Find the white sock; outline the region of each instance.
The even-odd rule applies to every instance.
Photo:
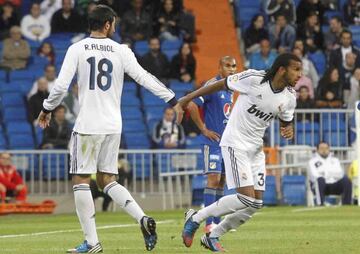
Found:
[[[254,202],[254,205],[237,211],[233,213],[228,215],[214,228],[210,234],[210,238],[211,237],[219,238],[220,237],[229,231],[229,230],[238,228],[239,226],[243,224],[250,219],[251,219],[253,214],[259,210],[262,206],[262,200],[257,200],[257,198]]]
[[[241,194],[234,194],[232,195],[224,196],[216,202],[211,205],[200,210],[192,217],[194,222],[200,223],[208,217],[211,216],[217,217],[228,214],[233,213],[238,210],[243,209],[247,207],[252,205],[255,199]]]
[[[76,210],[84,235],[89,245],[94,246],[99,242],[96,229],[95,218],[95,208],[94,204],[89,185],[87,184],[79,184],[73,186]]]
[[[111,182],[113,183],[110,183],[104,187],[104,193],[108,194],[113,200],[116,204],[120,205],[126,212],[140,223],[141,218],[145,215],[143,211],[137,203],[133,198],[127,189],[116,182]]]

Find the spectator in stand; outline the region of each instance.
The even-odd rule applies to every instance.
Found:
[[[54,13],[62,8],[62,0],[43,0],[40,5],[41,11],[42,14],[45,15],[45,16],[50,23],[51,21],[51,19]],[[75,0],[72,0],[72,6],[73,8],[75,4]]]
[[[303,40],[308,51],[312,52],[312,53],[318,50],[321,50],[323,45],[323,35],[321,29],[320,24],[318,21],[318,17],[315,12],[310,12],[307,17],[305,22],[302,24],[298,26],[297,33],[297,38]]]
[[[27,39],[35,41],[42,41],[50,35],[50,29],[51,29],[48,21],[44,15],[41,15],[40,6],[38,3],[33,3],[30,10],[30,14],[24,16],[21,21],[21,29],[23,36]]]
[[[244,41],[247,55],[255,52],[259,50],[260,46],[260,42],[264,39],[269,39],[269,34],[266,28],[265,27],[265,21],[264,16],[258,14],[253,17],[250,25],[246,30],[244,34]]]
[[[345,3],[343,7],[344,15],[344,19],[347,24],[352,25],[360,25],[360,1],[356,0],[348,0],[347,3]]]
[[[306,86],[301,86],[298,91],[297,105],[296,108],[301,109],[314,109],[315,107],[315,101],[311,98],[310,97],[309,88]],[[302,120],[311,121],[312,119],[312,114],[310,113],[306,113],[302,114],[298,113],[297,115],[296,113],[296,121],[304,121]]]
[[[164,0],[163,4],[157,17],[157,23],[159,34],[160,39],[163,40],[178,40],[179,38],[179,13],[174,9],[173,0]]]
[[[344,101],[346,105],[348,103],[348,99],[350,95],[350,80],[353,74],[354,70],[358,67],[360,67],[360,65],[356,66],[356,58],[357,58],[356,54],[355,54],[351,52],[347,52],[345,58],[345,63],[342,65],[340,69],[339,68],[340,79],[344,84],[343,88],[344,96]]]
[[[17,14],[14,9],[14,7],[10,2],[6,2],[2,7],[2,9],[0,12],[0,40],[2,40],[8,37],[10,28],[14,26],[18,26],[19,24],[19,20]]]
[[[44,58],[46,58],[50,64],[54,64],[55,62],[55,51],[53,46],[52,43],[48,42],[43,42],[39,47],[37,50],[37,56]]]
[[[194,42],[196,41],[195,28],[195,17],[190,10],[184,10],[180,12],[179,26],[181,35],[182,35],[184,41],[189,42]]]
[[[168,83],[167,80],[169,77],[170,68],[170,64],[166,56],[161,52],[160,47],[160,41],[157,37],[153,37],[149,39],[149,52],[144,55],[140,60],[140,62],[144,69],[151,73],[160,80],[165,83]]]
[[[347,105],[348,105],[348,108],[353,109],[355,108],[355,102],[359,100],[360,100],[360,67],[357,67],[354,72],[350,80],[350,94]]]
[[[45,77],[42,77],[37,80],[37,86],[38,88],[37,93],[31,96],[28,102],[28,108],[29,120],[35,127],[37,124],[37,118],[42,108],[43,101],[47,98],[49,94],[48,87],[48,83]]]
[[[171,77],[179,80],[183,82],[190,82],[194,80],[195,78],[196,61],[194,56],[193,55],[191,47],[189,43],[183,43],[179,50],[178,54],[173,57],[171,64]]]
[[[148,40],[152,34],[152,18],[148,12],[143,8],[143,0],[132,0],[132,8],[124,14],[121,24],[121,31],[122,29],[121,35],[125,38],[129,38],[133,41]]]
[[[304,56],[306,56],[307,52],[307,50],[305,46],[304,41],[300,39],[296,39],[294,43],[294,47],[292,48],[296,48],[300,49]]]
[[[21,176],[17,171],[15,166],[12,164],[11,157],[10,153],[1,153],[0,156],[0,199],[5,200],[6,197],[14,197],[17,202],[25,202],[27,194],[27,189]]]
[[[17,26],[13,26],[10,30],[10,38],[4,40],[3,44],[2,61],[0,67],[10,70],[23,69],[26,67],[29,58],[31,53],[29,45],[27,41],[21,38],[21,29]]]
[[[266,9],[265,11],[268,16],[268,20],[272,23],[275,23],[277,15],[281,15],[285,17],[288,24],[295,24],[296,18],[296,13],[295,4],[293,0],[267,0]]]
[[[302,74],[310,79],[312,83],[312,87],[315,89],[316,89],[319,81],[319,77],[316,69],[314,66],[314,65],[308,58],[304,56],[303,52],[300,48],[294,47],[292,53],[299,57],[302,61]]]
[[[335,67],[339,70],[341,70],[346,63],[346,54],[350,52],[351,52],[356,55],[356,61],[355,65],[360,67],[360,51],[352,45],[352,35],[351,31],[347,30],[343,30],[341,33],[341,43],[340,41],[341,46],[339,48],[335,49],[330,52],[329,61],[329,66],[331,67]]]
[[[271,25],[270,24],[269,32],[269,36],[271,44],[271,47],[277,49],[279,54],[286,52],[289,52],[293,47],[296,37],[296,32],[293,26],[289,25],[284,15],[280,14],[276,17],[276,23]]]
[[[1,6],[8,2],[11,2],[13,6],[17,8],[17,9],[21,7],[22,1],[23,0],[0,0],[0,6]]]
[[[71,124],[74,124],[77,117],[80,109],[78,95],[78,84],[74,83],[71,88],[71,92],[69,92],[63,101],[63,105],[67,108],[65,117],[67,121]]]
[[[339,79],[339,72],[337,68],[333,67],[326,70],[323,77],[320,79],[319,84],[317,88],[316,95],[316,103],[317,107],[324,108],[341,108],[343,103],[342,98],[342,91],[343,85]]]
[[[337,16],[334,16],[330,19],[329,24],[330,28],[329,31],[324,34],[324,46],[327,52],[335,49],[339,47],[340,45],[340,36],[343,30],[344,30],[343,25],[343,23],[341,17]]]
[[[170,149],[183,148],[185,145],[185,135],[183,127],[175,122],[175,111],[171,108],[166,108],[164,111],[163,119],[157,123],[153,131],[152,139],[154,143],[155,148],[163,148]]]
[[[56,79],[56,75],[57,75],[55,66],[51,64],[49,64],[45,66],[44,71],[44,77],[46,78],[48,85],[48,91],[50,92],[53,87],[54,87]],[[36,80],[27,96],[28,99],[38,91],[38,85]]]
[[[270,41],[267,39],[262,39],[260,43],[260,50],[251,54],[250,59],[249,68],[259,70],[266,70],[270,68],[274,61],[277,56],[276,52],[272,51],[270,45]]]
[[[300,79],[297,82],[294,88],[295,91],[299,92],[300,87],[302,87],[304,86],[308,88],[310,97],[312,99],[314,99],[314,88],[311,79],[304,75],[302,75]],[[297,98],[299,94],[297,92]]]
[[[62,0],[62,8],[55,12],[52,17],[51,22],[51,33],[66,33],[66,32],[70,33],[85,32],[86,30],[84,27],[82,18],[81,17],[76,10],[73,9],[71,0]]]
[[[303,24],[310,13],[314,12],[317,16],[319,20],[320,25],[323,25],[324,20],[323,19],[323,15],[326,9],[324,5],[321,1],[322,0],[301,0],[297,7],[296,12],[296,23],[299,25]]]
[[[41,147],[43,149],[67,149],[71,134],[71,130],[68,123],[65,118],[66,110],[66,106],[61,105],[54,109],[53,117],[50,122],[50,125],[43,132],[43,141]]]
[[[351,182],[344,172],[344,170],[341,165],[339,159],[330,154],[330,148],[327,142],[321,141],[317,146],[317,150],[315,155],[309,162],[309,171],[311,184],[311,188],[314,194],[316,201],[316,205],[325,205],[325,196],[333,194],[338,195],[342,195],[342,204],[347,205],[351,204],[352,194],[352,184]]]

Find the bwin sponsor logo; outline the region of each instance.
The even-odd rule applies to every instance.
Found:
[[[275,117],[271,114],[273,113],[267,113],[263,112],[260,110],[256,108],[256,105],[252,105],[247,111],[248,113],[253,114],[257,117],[264,120],[265,121],[269,121]]]

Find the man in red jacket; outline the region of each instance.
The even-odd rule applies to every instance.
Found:
[[[27,189],[20,174],[17,172],[16,167],[12,165],[11,159],[11,155],[8,153],[1,153],[0,156],[0,199],[4,200],[6,196],[14,196],[16,199],[16,201],[25,201],[26,199]]]

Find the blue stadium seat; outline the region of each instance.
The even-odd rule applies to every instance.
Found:
[[[134,133],[145,132],[146,128],[146,127],[143,121],[141,119],[139,120],[128,120],[123,122],[123,132],[126,134],[130,133]]]
[[[197,206],[199,206],[203,204],[203,195],[204,189],[206,185],[206,176],[204,175],[194,175],[192,179],[192,205]]]
[[[135,53],[139,55],[140,56],[142,56],[146,54],[149,50],[149,46],[147,41],[136,41],[134,45],[134,49]]]
[[[302,175],[284,175],[282,178],[282,187],[283,199],[283,203],[289,205],[306,205],[306,177]]]
[[[162,54],[163,52],[167,58],[170,63],[174,57],[174,56],[178,54],[178,49],[168,49],[166,50],[162,50]]]
[[[122,96],[122,99],[121,104],[124,106],[133,106],[140,107],[140,101],[138,97],[134,94],[129,94],[131,93],[127,94],[127,96]]]
[[[183,42],[179,39],[180,40],[166,40],[162,41],[161,45],[161,49],[162,51],[169,50],[179,50],[179,49],[181,46]]]
[[[65,164],[66,160],[64,154],[49,154],[47,155],[43,155],[42,157],[43,175],[43,179],[46,180],[50,179],[51,180],[59,179],[60,180],[64,180],[66,176],[66,172],[67,168]],[[56,169],[58,168],[59,170]]]
[[[126,81],[125,83],[124,81],[123,90],[126,91],[124,90],[129,91],[133,91],[135,93],[137,90],[138,85],[134,82],[132,82]]]
[[[29,70],[26,69],[22,70],[15,70],[10,72],[10,79],[11,81],[16,80],[30,80],[34,81],[36,77],[36,76],[32,70]]]
[[[263,199],[264,205],[277,205],[277,197],[276,184],[276,180],[275,176],[274,176],[268,175],[270,176],[266,176],[266,189],[264,193]]]
[[[236,6],[238,6],[238,8],[248,7],[252,7],[255,8],[260,9],[261,5],[261,0],[237,0],[239,1],[235,1]]]
[[[6,126],[8,135],[13,134],[23,134],[32,135],[32,128],[29,122],[24,121],[22,122],[10,122],[6,123]]]
[[[20,82],[15,82],[5,83],[1,82],[0,85],[0,93],[7,93],[11,92],[18,93],[20,91],[22,91],[22,83]]]
[[[121,110],[122,114],[122,118],[126,120],[142,119],[142,112],[141,112],[139,107],[135,107],[131,106],[131,107],[126,106],[122,106]]]
[[[27,117],[26,112],[24,107],[4,107],[3,110],[3,118],[4,122],[15,121],[26,121],[27,119]]]
[[[5,149],[7,148],[7,144],[6,139],[3,133],[1,131],[0,136],[0,149]]]
[[[128,148],[131,149],[148,149],[150,146],[149,140],[144,131],[140,133],[124,133],[125,135],[125,140]]]
[[[313,134],[310,132],[303,132],[301,131],[296,133],[296,144],[299,145],[305,145],[316,146],[319,142],[320,141],[320,137],[319,132],[314,132],[314,134]]]
[[[320,76],[322,76],[324,74],[326,67],[326,59],[325,55],[321,52],[316,52],[314,53],[308,54],[309,59],[312,61]]]
[[[149,92],[143,92],[142,94],[142,98],[143,104],[145,107],[152,106],[166,106],[165,102],[156,96],[152,94]]]
[[[12,149],[34,149],[35,147],[33,137],[31,134],[10,134],[8,135],[9,143],[9,148]]]
[[[189,83],[179,81],[177,80],[171,80],[170,84],[170,88],[175,92],[180,91],[184,92],[189,91],[193,91],[195,88],[193,84],[194,83],[188,82]]]
[[[1,98],[2,106],[5,107],[21,107],[25,108],[25,104],[24,97],[21,93],[2,93]]]
[[[345,132],[339,131],[341,132],[327,132],[323,133],[323,140],[329,143],[331,147],[332,146],[349,146],[348,139]]]

